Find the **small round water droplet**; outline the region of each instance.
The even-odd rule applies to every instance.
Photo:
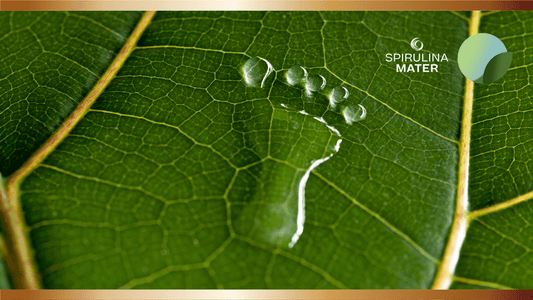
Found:
[[[305,81],[307,78],[308,73],[306,69],[300,66],[292,66],[288,71],[286,75],[287,81],[290,85],[295,85]]]
[[[198,244],[198,240],[196,239],[194,239],[193,242],[196,246]]]
[[[342,112],[347,123],[350,125],[356,122],[363,120],[366,116],[366,110],[362,105],[358,104],[358,106],[352,105],[350,105],[344,108]]]
[[[317,76],[312,76],[308,77],[306,84],[306,90],[312,92],[316,92],[322,90],[326,85],[326,79],[321,75]]]
[[[349,91],[344,87],[338,86],[333,89],[329,95],[330,105],[334,108],[335,108],[336,104],[344,102],[347,99],[349,95]]]
[[[274,70],[272,64],[266,60],[260,57],[253,57],[246,61],[242,69],[245,83],[249,86],[258,86],[263,87],[267,78]]]
[[[167,252],[167,251],[163,249],[162,251],[161,249],[161,255],[165,256]]]

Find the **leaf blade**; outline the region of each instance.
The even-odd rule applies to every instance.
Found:
[[[40,270],[46,287],[77,288],[429,288],[437,271],[452,220],[457,187],[465,186],[465,179],[456,177],[460,167],[458,145],[463,77],[455,64],[455,53],[467,33],[464,15],[444,12],[425,13],[255,12],[158,12],[121,69],[85,116],[51,154],[22,182],[20,194]],[[345,104],[362,104],[370,115],[363,121],[348,125],[341,113],[328,106],[327,91],[316,94],[310,102],[301,87],[286,84],[283,73],[295,64],[308,68],[310,76],[324,76],[327,89],[344,85],[352,96]],[[449,54],[450,62],[439,66],[442,73],[424,77],[420,74],[398,74],[383,58],[388,51],[409,51],[410,36],[419,36],[430,51]],[[247,87],[242,80],[240,67],[253,55],[270,61],[277,71],[265,80],[265,89]],[[301,183],[305,173],[305,228],[294,248],[287,245],[296,228]],[[458,268],[465,284],[484,281],[467,276]],[[310,171],[313,162],[328,157],[327,162]],[[436,36],[449,36],[453,43],[443,43]],[[113,277],[104,269],[114,268]]]
[[[136,23],[140,15],[134,12],[113,14],[107,13],[63,12],[28,12],[24,13],[2,12],[0,22],[4,23],[0,39],[0,48],[7,54],[3,59],[0,68],[0,94],[3,100],[0,109],[0,121],[3,125],[0,132],[0,172],[6,177],[14,172],[49,138],[80,102],[103,73],[120,48],[132,25]],[[80,55],[77,49],[83,49]]]

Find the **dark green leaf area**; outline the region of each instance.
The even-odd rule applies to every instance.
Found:
[[[107,68],[124,43],[140,16],[138,12],[103,13],[87,12],[1,12],[0,18],[0,172],[4,176],[8,176],[19,168],[22,164],[61,124],[88,92]]]

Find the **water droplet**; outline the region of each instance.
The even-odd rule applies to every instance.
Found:
[[[142,272],[144,272],[144,273],[148,271],[148,270],[147,266],[143,266],[142,268]]]
[[[300,66],[292,66],[288,71],[286,75],[287,81],[290,85],[295,85],[305,81],[307,78],[308,73],[306,69]]]
[[[246,85],[251,86],[256,86],[260,84],[260,88],[264,87],[265,82],[268,77],[274,70],[272,64],[266,60],[260,57],[254,57],[247,60],[242,69],[244,78]]]
[[[306,90],[309,92],[316,92],[322,90],[326,85],[326,79],[321,75],[317,76],[312,76],[308,77],[306,84]]]
[[[196,239],[194,239],[193,242],[196,246],[198,244],[198,240]]]
[[[330,105],[332,109],[335,109],[337,103],[338,104],[344,102],[349,96],[349,91],[344,87],[339,86],[337,87],[336,87],[331,91],[329,95]]]
[[[366,116],[366,110],[362,105],[358,104],[358,106],[352,105],[350,105],[345,108],[344,108],[342,112],[345,118],[346,122],[350,125],[356,122],[363,120]]]
[[[167,252],[167,251],[163,249],[162,251],[161,249],[161,255],[165,256]]]

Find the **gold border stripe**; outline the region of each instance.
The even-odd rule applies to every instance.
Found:
[[[481,299],[531,299],[533,295],[533,290],[33,290],[5,290],[0,292],[0,296],[3,300],[20,299],[30,299],[35,300],[48,299],[52,300],[59,299],[65,300],[76,299],[105,299],[114,300],[123,299],[127,300],[142,299],[239,299],[380,299]]]
[[[83,1],[79,0],[67,1],[57,1],[35,0],[31,1],[9,0],[0,0],[1,10],[11,11],[32,10],[149,10],[313,10],[377,10],[381,11],[396,10],[412,10],[416,11],[427,10],[533,10],[533,1],[502,0],[498,1],[474,1],[470,0],[460,1],[416,0],[407,1],[393,0],[381,1],[383,0],[318,1],[314,0],[306,1],[297,0],[281,1],[252,0],[248,1],[236,0],[223,0],[209,1],[205,0],[147,1],[127,1],[123,0]]]

